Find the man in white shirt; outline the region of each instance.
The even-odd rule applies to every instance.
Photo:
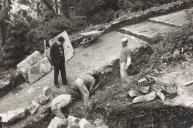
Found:
[[[128,47],[127,45],[128,41],[129,40],[125,37],[124,37],[121,39],[122,47],[120,54],[120,59],[119,57],[120,63],[120,71],[121,79],[124,80],[128,77],[128,68],[130,67],[131,63],[131,51]]]

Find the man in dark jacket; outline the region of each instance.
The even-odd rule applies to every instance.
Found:
[[[50,49],[50,54],[51,62],[54,67],[54,83],[56,87],[59,87],[58,82],[58,78],[59,72],[60,70],[63,85],[67,85],[67,83],[68,85],[66,76],[65,61],[64,50],[63,45],[65,41],[66,40],[62,37],[59,37],[58,40],[58,42],[53,44]]]

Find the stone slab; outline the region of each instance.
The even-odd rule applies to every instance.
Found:
[[[34,52],[18,64],[17,67],[19,70],[23,72],[23,75],[26,81],[27,80],[28,82],[28,78],[27,73],[30,67],[37,63],[38,61],[42,59],[42,58],[41,54],[37,51]]]
[[[43,76],[49,72],[51,71],[51,65],[47,57],[44,58],[31,67],[30,68],[27,75],[28,77],[27,81],[30,83],[32,83],[38,80]]]
[[[65,31],[61,33],[55,37],[50,40],[49,39],[49,43],[50,47],[54,42],[57,42],[58,38],[58,37],[62,36],[65,40],[65,42],[63,46],[64,47],[65,61],[67,61],[73,57],[74,53],[74,48],[73,48],[69,37],[66,31]],[[46,50],[46,54],[50,59],[50,48]]]
[[[171,25],[179,26],[178,27],[184,26],[183,25],[188,23],[188,21],[186,19],[187,14],[186,14],[185,10],[177,12],[176,12],[166,15],[156,17],[152,18],[149,19],[152,21],[168,24]],[[189,9],[187,10],[193,11],[193,8]]]
[[[134,25],[126,26],[121,28],[120,31],[125,33],[128,34],[134,35],[142,39],[147,40],[151,39],[157,35],[159,34],[163,34],[169,32],[170,32],[176,29],[177,28],[166,25],[152,22],[148,21],[140,23]]]

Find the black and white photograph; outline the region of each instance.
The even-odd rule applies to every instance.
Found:
[[[0,0],[0,128],[193,128],[193,0]]]

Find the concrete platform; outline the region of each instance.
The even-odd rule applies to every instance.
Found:
[[[69,81],[73,81],[75,78],[83,73],[87,72],[91,72],[95,70],[99,70],[108,65],[118,58],[121,47],[120,38],[124,36],[126,36],[124,34],[117,32],[111,32],[100,37],[98,41],[90,46],[91,47],[83,48],[79,48],[75,50],[75,54],[71,60],[67,62],[66,66],[67,72],[67,76]],[[17,108],[22,108],[28,106],[32,101],[35,98],[40,94],[42,93],[42,91],[43,87],[47,86],[53,88],[54,88],[53,76],[53,71],[52,71],[44,77],[38,81],[30,85],[26,83],[18,87],[22,88],[23,89],[14,95],[11,93],[0,99],[0,113],[5,112],[9,110],[13,110]],[[129,39],[129,47],[133,50],[142,46],[146,44],[147,43],[132,36],[126,35]],[[60,76],[59,78],[60,83],[61,83]]]
[[[124,27],[119,30],[122,32],[128,34],[133,35],[144,40],[150,40],[158,34],[162,34],[176,30],[176,27],[174,27],[162,24],[152,22],[148,21],[147,21],[145,22],[144,22],[137,24],[129,26]]]
[[[188,23],[188,21],[186,19],[187,14],[186,14],[185,10],[177,12],[176,12],[166,15],[156,17],[152,18],[150,18],[150,20],[155,22],[164,23],[169,25],[181,27],[183,25]],[[193,11],[193,8],[189,9],[187,10]]]

